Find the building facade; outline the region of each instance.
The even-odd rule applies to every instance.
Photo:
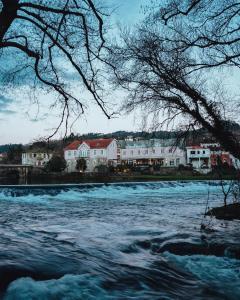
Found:
[[[150,139],[151,140],[146,140],[130,141],[132,140],[123,141],[120,145],[120,160],[122,164],[135,165],[160,165],[166,167],[177,167],[180,165],[186,165],[186,157],[184,149],[174,146],[174,141],[170,140]]]
[[[209,148],[206,148],[200,145],[201,146],[192,146],[186,147],[187,159],[187,164],[191,164],[193,168],[194,169],[195,169],[202,173],[206,173],[210,171],[211,169],[211,152]]]
[[[64,150],[64,157],[67,163],[67,172],[77,172],[76,167],[78,159],[82,158],[85,159],[87,168],[86,171],[93,172],[95,168],[100,165],[117,165],[117,143],[115,139],[96,139],[92,140],[75,141],[68,145]]]
[[[201,146],[191,146],[186,148],[187,150],[187,163],[192,165],[194,169],[198,170],[200,172],[205,173],[210,171],[220,163],[239,169],[240,167],[240,161],[232,156],[229,152],[223,150],[220,145],[219,143],[203,143],[199,145]]]
[[[43,150],[30,150],[22,153],[22,164],[25,165],[30,165],[36,167],[42,167],[52,158],[53,154],[52,152],[47,152]]]
[[[239,159],[237,159],[227,151],[224,151],[219,143],[206,144],[204,143],[205,144],[201,144],[201,146],[210,148],[211,154],[211,166],[214,167],[219,163],[219,159],[220,160],[222,164],[228,165],[229,167],[233,167],[237,169],[240,169],[240,163]]]

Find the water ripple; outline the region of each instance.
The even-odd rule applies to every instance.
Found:
[[[125,184],[98,184],[54,186],[14,187],[0,187],[0,208],[2,213],[0,217],[0,296],[5,299],[72,299],[191,299],[239,299],[240,244],[239,221],[213,221],[214,232],[202,234],[199,229],[208,193],[211,195],[210,206],[219,205],[222,196],[218,182],[182,182],[133,183]]]

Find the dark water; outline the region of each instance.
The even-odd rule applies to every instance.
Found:
[[[219,185],[215,182],[163,182],[153,183],[103,185],[87,185],[79,187],[20,189],[8,188],[0,189],[0,285],[1,297],[5,299],[69,299],[73,300],[78,299],[240,299],[240,221],[213,221],[212,227],[215,231],[202,234],[199,229],[208,193],[210,191],[210,206],[218,205],[222,198]]]

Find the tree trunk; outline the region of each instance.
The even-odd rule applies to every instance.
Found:
[[[1,43],[7,31],[13,22],[17,15],[18,6],[19,0],[2,0],[3,6],[2,10],[0,13],[0,41]]]

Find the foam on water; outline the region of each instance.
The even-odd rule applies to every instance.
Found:
[[[7,293],[4,299],[8,300],[45,299],[59,299],[63,300],[76,299],[111,299],[107,295],[106,291],[101,288],[97,280],[94,276],[88,275],[67,275],[57,280],[40,281],[36,281],[30,278],[22,278],[15,281],[9,286]]]
[[[179,256],[168,253],[164,253],[164,255],[167,259],[171,261],[178,267],[182,268],[198,277],[201,281],[207,283],[211,282],[213,288],[222,292],[223,296],[228,294],[228,298],[239,300],[240,292],[240,261],[226,257],[206,256],[199,255],[185,256]]]
[[[74,185],[71,187],[70,185],[62,186],[60,185],[53,188],[50,186],[38,186],[30,187],[32,186],[20,187],[0,187],[0,201],[12,201],[35,202],[40,202],[45,203],[52,200],[67,201],[79,201],[85,199],[124,199],[124,197],[150,196],[158,196],[177,195],[180,193],[188,194],[189,193],[193,194],[206,193],[206,188],[212,193],[220,191],[220,185],[218,181],[212,181],[207,183],[203,181],[189,182],[186,181],[172,182],[137,183],[101,184],[83,184],[78,186]]]

